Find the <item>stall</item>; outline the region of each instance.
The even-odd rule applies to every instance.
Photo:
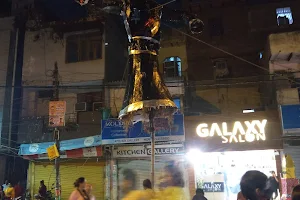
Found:
[[[80,138],[78,139],[61,141],[60,162],[60,173],[61,195],[62,199],[68,199],[71,193],[75,189],[73,184],[77,178],[84,177],[88,183],[92,185],[92,192],[96,199],[104,199],[104,189],[106,180],[104,176],[105,172],[105,161],[103,157],[100,136],[93,136],[95,137]],[[40,181],[43,180],[48,190],[50,190],[54,196],[55,176],[55,172],[54,161],[49,161],[48,155],[46,153],[46,149],[54,144],[52,141],[47,143],[22,144],[20,148],[19,155],[20,155],[29,160],[29,164],[27,180],[27,189],[29,189],[32,197],[37,194],[40,186]]]
[[[102,143],[106,145],[106,148],[110,150],[112,157],[111,176],[111,199],[121,199],[123,195],[118,185],[121,185],[123,178],[123,169],[131,169],[136,176],[136,190],[143,189],[142,182],[146,179],[151,179],[151,153],[150,136],[147,129],[147,125],[140,123],[138,123],[132,126],[126,131],[124,128],[124,122],[114,119],[107,120],[102,120]],[[155,150],[155,181],[154,188],[159,189],[160,178],[163,176],[165,166],[171,163],[176,163],[177,167],[181,169],[183,177],[188,186],[188,179],[188,175],[185,169],[185,148],[184,142],[185,138],[183,120],[183,115],[175,115],[173,122],[170,127],[167,120],[160,119],[155,122],[155,137],[156,141]],[[188,193],[188,187],[185,189]]]

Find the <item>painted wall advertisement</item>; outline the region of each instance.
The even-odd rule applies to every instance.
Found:
[[[102,120],[102,144],[113,144],[130,143],[151,142],[149,131],[147,129],[147,125],[140,122],[135,124],[131,127],[129,127],[127,133],[124,128],[124,124],[121,120],[115,119],[111,119],[107,120]],[[170,126],[167,119],[161,119],[157,118],[154,122],[156,141],[175,141],[180,142],[185,140],[184,128],[183,115],[174,115],[173,120],[173,124]]]
[[[114,147],[113,152],[114,159],[115,158],[121,158],[132,157],[130,158],[137,157],[147,157],[151,156],[152,152],[151,149],[151,145],[141,145],[139,146],[126,146]],[[155,155],[158,156],[168,155],[179,154],[183,154],[184,152],[184,146],[181,144],[173,144],[171,145],[156,145],[155,148]]]

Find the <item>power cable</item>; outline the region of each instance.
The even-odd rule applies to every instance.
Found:
[[[224,53],[246,63],[247,63],[269,73],[269,70],[259,65],[245,59],[241,57],[231,53],[209,43],[202,40],[179,29],[173,27],[165,23],[163,23],[163,25],[184,35],[201,43],[214,49]],[[288,80],[297,84],[300,84],[300,82],[296,82],[296,81],[287,77],[285,77],[280,74],[278,74],[274,72],[274,75],[281,77],[283,77]]]

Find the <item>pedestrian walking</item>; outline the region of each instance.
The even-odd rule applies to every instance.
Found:
[[[149,179],[145,179],[143,182],[143,186],[145,194],[146,196],[147,194],[148,198],[153,199],[153,198],[155,195],[155,194],[152,188],[152,184],[150,180]]]
[[[193,198],[192,200],[206,200],[208,199],[204,196],[204,192],[203,189],[199,188],[196,190],[196,193]]]
[[[272,197],[274,191],[270,184],[270,179],[263,173],[262,172],[253,170],[254,171],[249,171],[244,174],[242,178],[240,183],[241,191],[244,197],[248,200],[270,200]]]
[[[164,187],[157,195],[156,198],[159,200],[171,200],[175,199],[186,200],[187,198],[183,188],[184,188],[184,184],[183,175],[179,168],[173,163],[171,164],[167,165],[164,170],[165,175],[164,176],[161,184],[164,185],[165,189]]]
[[[15,197],[15,191],[11,183],[8,183],[7,187],[4,191],[5,195],[5,199],[8,200],[13,200]]]
[[[151,200],[152,196],[148,194],[145,190],[136,190],[136,175],[133,170],[129,169],[124,169],[122,173],[123,174],[123,178],[120,186],[123,196],[122,200]]]
[[[24,196],[23,195],[23,193],[24,191],[19,181],[14,187],[15,193],[16,198]]]
[[[3,191],[5,191],[8,186],[9,181],[7,179],[2,186],[3,187]]]
[[[4,196],[5,196],[2,184],[1,186],[0,191],[0,200],[4,200]]]
[[[74,183],[74,186],[75,188],[73,192],[71,194],[69,198],[69,200],[90,200],[90,198],[85,189],[86,189],[86,181],[84,177],[82,177],[78,178]]]
[[[294,187],[292,193],[292,200],[300,200],[300,185],[298,185]]]
[[[275,171],[271,171],[270,184],[274,192],[273,193],[272,198],[275,199],[278,197],[279,183],[278,177],[276,175]]]

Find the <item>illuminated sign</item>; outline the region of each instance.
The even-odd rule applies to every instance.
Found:
[[[256,141],[262,140],[262,141],[266,140],[265,129],[267,122],[266,118],[263,120],[258,120],[239,122],[241,121],[236,121],[233,125],[233,126],[232,130],[228,128],[227,124],[228,123],[224,122],[220,125],[217,123],[212,123],[210,127],[208,124],[204,123],[199,124],[196,129],[196,132],[198,136],[204,138],[209,137],[213,137],[216,135],[222,138],[222,143],[239,143],[248,142],[250,143]]]

